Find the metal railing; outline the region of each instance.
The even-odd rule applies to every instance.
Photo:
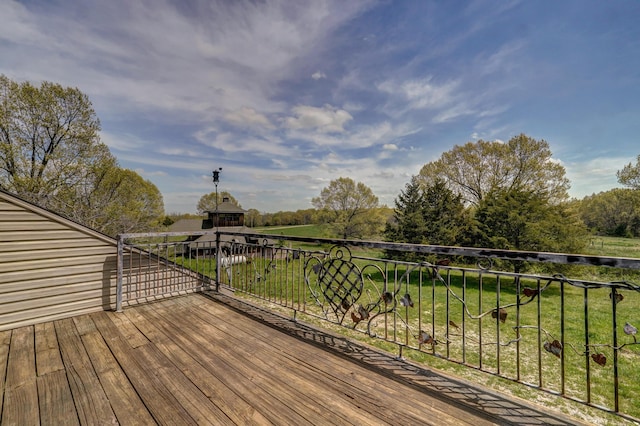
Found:
[[[640,418],[638,399],[640,392],[635,368],[640,358],[635,325],[640,325],[640,287],[632,282],[640,277],[640,259],[420,245],[278,236],[220,231],[209,234],[208,241],[168,241],[185,234],[131,234],[122,236],[122,257],[119,250],[118,294],[127,302],[174,292],[203,290],[214,284],[232,290],[239,296],[255,298],[290,311],[294,319],[302,315],[327,321],[393,345],[401,356],[411,353],[422,359],[439,359],[478,370],[611,412],[632,420]],[[153,265],[162,264],[155,276],[145,272],[148,279],[134,278],[138,272],[135,261],[125,268],[126,252],[130,259],[147,256]],[[190,278],[181,281],[171,274],[180,269]],[[131,245],[132,240],[146,238],[145,245]],[[152,279],[162,278],[153,289],[146,284]],[[616,279],[597,279],[603,274]]]

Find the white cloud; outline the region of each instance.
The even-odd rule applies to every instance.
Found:
[[[161,177],[168,176],[168,174],[164,171],[160,170],[156,171],[146,171],[148,170],[138,168],[134,171],[144,177],[150,178],[151,177]]]
[[[243,107],[239,109],[225,114],[225,119],[230,123],[238,127],[258,128],[273,129],[275,128],[266,116],[256,111],[254,108]]]
[[[459,86],[459,82],[453,81],[448,82],[439,85],[433,82],[433,77],[430,76],[422,79],[414,79],[403,81],[387,80],[377,85],[377,89],[395,97],[400,97],[409,102],[408,109],[439,109],[451,104],[456,98],[456,91]]]
[[[327,77],[325,73],[318,71],[314,73],[313,73],[311,77],[315,80],[324,79],[328,78]]]
[[[127,151],[136,151],[149,146],[153,145],[153,142],[145,140],[133,134],[128,133],[118,134],[102,131],[100,134],[100,140],[112,150]]]
[[[341,133],[345,131],[344,126],[347,122],[351,121],[353,118],[347,111],[333,107],[330,105],[325,105],[320,108],[310,106],[300,105],[292,108],[293,117],[286,118],[284,122],[284,127],[289,129],[298,130],[310,130],[322,133]]]
[[[397,145],[396,144],[388,143],[383,145],[383,149],[386,150],[394,151],[399,149]]]

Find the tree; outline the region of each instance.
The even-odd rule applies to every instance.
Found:
[[[579,209],[582,220],[591,231],[599,235],[604,235],[624,237],[640,237],[640,191],[632,189],[622,188],[616,188],[611,190],[588,196],[578,202]]]
[[[97,218],[96,227],[111,235],[116,235],[120,233],[139,232],[147,232],[155,230],[159,227],[164,216],[164,208],[162,195],[154,184],[144,179],[134,171],[120,168],[113,168],[108,182],[105,182],[95,194],[99,197],[107,193],[112,193],[114,202],[108,202],[103,209],[87,209],[87,211],[97,211],[101,213]]]
[[[249,209],[245,214],[245,224],[249,226],[250,227],[257,227],[262,226],[262,216],[258,210],[256,209]]]
[[[640,189],[640,155],[638,155],[635,166],[631,163],[627,164],[621,170],[617,171],[617,178],[619,183],[628,187],[635,189]]]
[[[349,178],[341,177],[330,182],[329,186],[322,190],[320,196],[312,199],[312,203],[316,208],[329,213],[337,234],[344,239],[357,238],[374,235],[383,227],[385,223],[380,223],[380,217],[373,211],[378,205],[378,199],[369,187],[362,183],[357,183]]]
[[[238,202],[230,193],[226,191],[222,191],[217,194],[217,204],[216,201],[216,191],[202,196],[197,204],[197,211],[199,215],[207,211],[215,211],[217,206],[226,198],[228,198],[229,202],[241,208],[240,204]]]
[[[419,174],[423,185],[428,186],[438,179],[443,179],[450,190],[460,195],[465,202],[477,206],[489,192],[500,189],[532,192],[553,202],[560,202],[568,199],[569,182],[565,175],[565,168],[553,159],[548,143],[543,140],[536,140],[523,134],[511,138],[508,143],[480,141],[474,143],[470,142],[461,147],[457,145],[451,150],[442,154],[440,159],[424,165]]]
[[[27,82],[19,84],[2,75],[0,81],[0,187],[21,196],[44,207],[48,207],[49,200],[67,187],[83,184],[88,167],[100,162],[110,155],[107,148],[99,140],[100,123],[88,98],[77,89],[63,87],[57,84],[45,82],[38,88]]]
[[[447,188],[443,180],[436,180],[434,184],[425,188],[421,185],[418,177],[415,175],[396,199],[393,220],[387,223],[384,236],[390,241],[420,244],[445,245],[462,245],[469,232],[470,222],[464,205],[460,197]],[[417,260],[415,256],[401,256],[405,260]],[[387,254],[392,258],[397,258],[399,253],[391,252]]]
[[[575,253],[584,247],[586,240],[586,228],[576,212],[569,203],[551,204],[538,194],[529,191],[498,189],[488,194],[481,202],[475,212],[475,220],[477,224],[477,232],[475,240],[475,246],[511,250],[564,252]],[[516,263],[516,273],[524,266]]]
[[[423,211],[425,203],[424,197],[424,193],[418,179],[414,176],[401,192],[396,199],[393,219],[386,224],[384,235],[387,241],[421,244],[426,243],[427,239],[427,228]]]
[[[152,230],[164,214],[162,196],[155,186],[132,171],[121,169],[107,147],[99,138],[100,123],[87,96],[75,88],[65,88],[58,84],[43,82],[38,88],[29,83],[16,83],[4,76],[0,76],[0,188],[16,194],[26,199],[109,235],[125,232]]]
[[[436,180],[434,184],[424,189],[424,199],[423,216],[426,224],[427,234],[427,243],[434,245],[463,245],[466,241],[469,231],[470,221],[461,196],[455,194],[447,188],[443,180]]]

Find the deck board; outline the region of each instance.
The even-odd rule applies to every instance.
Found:
[[[21,327],[12,331],[8,356],[4,393],[4,400],[1,424],[36,424],[38,420],[38,399],[35,364],[35,353],[33,349],[34,333],[33,327]]]
[[[116,418],[109,401],[96,373],[73,320],[69,319],[55,321],[55,328],[65,368],[79,419],[81,424],[115,423]]]
[[[128,308],[122,313],[101,312],[0,332],[0,412],[2,424],[160,424],[165,425],[220,424],[297,424],[381,425],[390,424],[460,425],[515,424],[576,424],[514,403],[478,389],[460,390],[462,386],[438,375],[416,370],[399,361],[336,336],[245,306],[241,302],[216,295],[191,294]]]
[[[75,411],[75,405],[62,359],[54,324],[50,322],[34,325],[35,337],[35,354],[37,377],[37,383],[40,417],[41,424],[57,424],[74,425],[79,424],[78,417]]]
[[[116,416],[121,423],[139,425],[154,424],[153,418],[124,373],[99,332],[95,328],[95,331],[82,335],[82,340],[106,395],[110,402]],[[89,317],[85,317],[84,323],[94,323]]]

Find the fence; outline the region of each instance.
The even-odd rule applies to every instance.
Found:
[[[640,357],[635,325],[640,324],[640,287],[631,282],[640,276],[640,259],[618,258],[563,254],[306,238],[227,232],[209,233],[205,241],[169,241],[185,234],[128,234],[119,239],[119,300],[129,303],[169,293],[203,290],[214,284],[232,290],[240,297],[251,297],[289,310],[295,319],[299,314],[327,321],[393,345],[401,357],[409,353],[423,359],[438,359],[478,370],[611,412],[636,421],[640,416],[640,390],[635,367]],[[146,245],[124,243],[146,238]],[[604,274],[616,278],[604,280],[595,278]]]

